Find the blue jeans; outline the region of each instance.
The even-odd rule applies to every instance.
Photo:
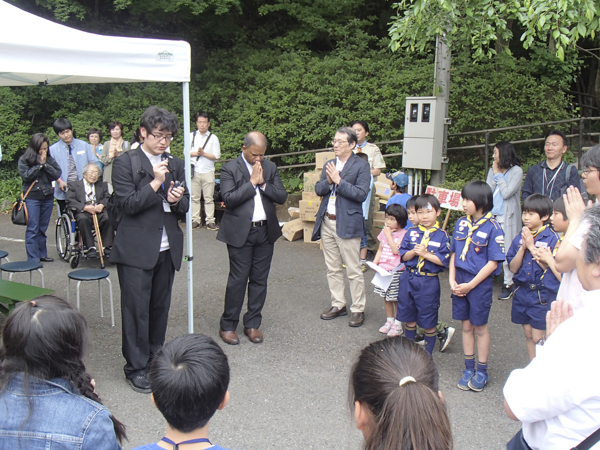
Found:
[[[25,243],[28,261],[32,261],[39,262],[41,258],[47,257],[46,238],[46,233],[52,212],[54,198],[43,200],[28,199],[25,200],[29,217],[26,232]]]

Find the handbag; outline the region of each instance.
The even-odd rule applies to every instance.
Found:
[[[38,180],[36,179],[30,186],[24,196],[21,192],[21,197],[16,200],[13,205],[11,211],[11,219],[13,224],[18,225],[26,226],[28,223],[28,213],[25,201],[29,193],[33,186]]]

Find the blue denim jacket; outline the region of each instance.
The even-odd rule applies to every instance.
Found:
[[[0,394],[0,449],[13,449],[42,450],[57,448],[64,450],[116,450],[121,448],[118,444],[109,412],[104,406],[79,394],[69,381],[61,378],[56,378],[48,381],[30,377],[28,395],[24,394],[23,377],[20,373],[11,379],[6,390]]]

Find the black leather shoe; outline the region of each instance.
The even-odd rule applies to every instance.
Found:
[[[39,261],[44,262],[53,262],[54,260],[53,258],[49,257],[44,257],[39,259],[41,260]]]
[[[360,327],[364,322],[364,313],[360,312],[356,313],[352,313],[351,316],[349,323],[350,328],[351,327]]]
[[[147,374],[143,373],[131,378],[126,379],[128,383],[135,392],[147,394],[151,393],[151,389],[147,378]]]
[[[326,320],[331,320],[339,316],[342,316],[347,315],[347,310],[345,306],[340,309],[336,307],[332,307],[329,309],[325,311],[320,315],[321,319]]]

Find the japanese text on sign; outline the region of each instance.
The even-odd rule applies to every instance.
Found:
[[[433,186],[427,186],[426,193],[433,195],[438,199],[442,208],[462,211],[462,201],[461,192],[447,189],[440,188]]]

